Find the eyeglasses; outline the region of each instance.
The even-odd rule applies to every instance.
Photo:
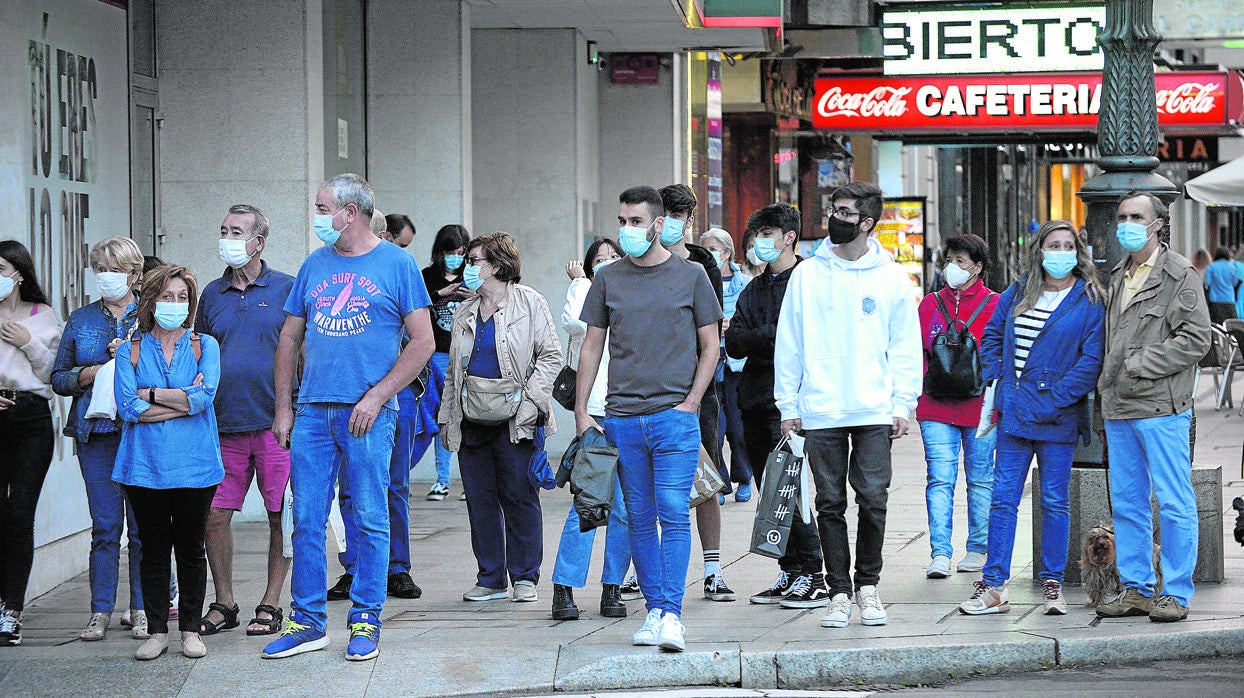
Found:
[[[832,214],[837,217],[845,219],[852,217],[858,217],[861,215],[859,211],[852,210],[844,207],[839,207],[832,210]]]
[[[487,263],[488,261],[486,257],[476,257],[472,256],[465,259],[466,263],[474,266],[478,266],[484,263]]]

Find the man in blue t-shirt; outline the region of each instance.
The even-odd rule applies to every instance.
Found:
[[[275,363],[276,409],[273,431],[279,443],[290,446],[294,528],[291,614],[280,636],[263,650],[264,658],[281,658],[327,647],[327,567],[324,534],[339,462],[342,484],[351,491],[358,546],[348,625],[351,633],[346,659],[365,660],[377,657],[381,612],[386,593],[389,552],[389,526],[386,500],[397,407],[395,395],[420,373],[434,348],[428,309],[431,303],[414,258],[396,246],[387,244],[371,232],[370,219],[375,204],[371,185],[355,174],[342,174],[323,183],[316,194],[313,230],[326,246],[312,252],[300,268],[289,297]],[[301,349],[303,361],[296,422],[290,405],[296,360]],[[411,339],[404,349],[401,345],[403,328]]]

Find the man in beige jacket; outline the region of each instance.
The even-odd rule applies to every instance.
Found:
[[[1192,578],[1198,547],[1198,514],[1192,485],[1189,438],[1194,378],[1198,363],[1210,347],[1209,316],[1200,278],[1189,261],[1160,241],[1159,234],[1167,219],[1167,208],[1155,195],[1129,191],[1118,204],[1116,235],[1127,255],[1112,271],[1106,317],[1106,353],[1098,385],[1110,460],[1109,472],[1118,567],[1124,589],[1117,597],[1096,609],[1101,617],[1148,615],[1155,623],[1184,620],[1194,590]],[[1152,562],[1152,526],[1151,493],[1160,505],[1161,555],[1164,589],[1155,599],[1156,577]]]

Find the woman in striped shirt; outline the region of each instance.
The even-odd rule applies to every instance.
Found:
[[[1095,387],[1103,357],[1105,292],[1097,282],[1095,268],[1086,247],[1069,221],[1056,220],[1042,224],[1027,247],[1024,276],[1003,293],[981,340],[981,356],[985,380],[996,381],[995,406],[998,412],[996,457],[989,527],[987,560],[972,597],[960,605],[961,612],[972,615],[1009,611],[1006,589],[1015,537],[1018,505],[1034,455],[1040,468],[1041,494],[1042,536],[1040,571],[1047,614],[1066,614],[1067,608],[1061,589],[1069,542],[1069,480],[1076,439],[1090,433],[1086,395]]]

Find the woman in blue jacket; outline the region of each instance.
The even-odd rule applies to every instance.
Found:
[[[985,380],[994,382],[998,432],[986,564],[972,596],[958,607],[962,613],[974,615],[1009,611],[1006,589],[1015,537],[1017,508],[1034,454],[1041,473],[1042,546],[1040,567],[1046,614],[1066,614],[1067,608],[1061,589],[1069,542],[1069,480],[1076,439],[1090,432],[1086,397],[1096,384],[1103,358],[1105,293],[1097,282],[1095,268],[1086,247],[1069,221],[1057,220],[1042,224],[1029,244],[1024,267],[1027,274],[1003,293],[982,338],[980,351]]]

